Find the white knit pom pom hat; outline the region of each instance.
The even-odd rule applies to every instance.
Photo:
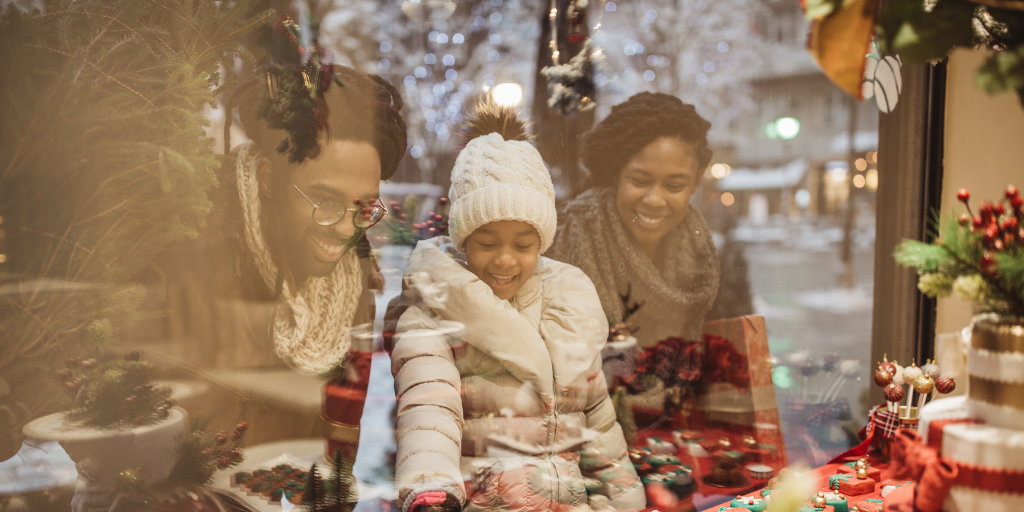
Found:
[[[477,229],[491,222],[513,220],[526,222],[536,229],[541,239],[541,253],[547,250],[553,242],[556,230],[557,217],[554,191],[550,175],[538,151],[529,142],[513,140],[506,141],[499,133],[492,133],[471,139],[455,161],[449,195],[452,204],[449,214],[449,231],[457,247],[463,249],[466,238]]]

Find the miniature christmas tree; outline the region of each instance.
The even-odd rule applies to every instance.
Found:
[[[303,509],[308,512],[324,512],[328,511],[331,504],[323,481],[319,474],[316,463],[313,463],[307,473],[305,488],[300,504]]]

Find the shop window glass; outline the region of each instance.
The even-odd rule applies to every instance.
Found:
[[[866,418],[873,288],[879,116],[875,103],[852,101],[822,74],[805,49],[806,23],[795,1],[346,0],[337,2],[269,2],[275,13],[239,3],[194,2],[205,10],[156,10],[120,2],[123,12],[95,2],[11,2],[5,15],[4,65],[24,68],[20,79],[3,79],[8,113],[0,174],[0,329],[13,348],[0,359],[0,408],[5,414],[0,486],[8,510],[104,507],[119,496],[140,506],[145,492],[173,502],[189,484],[208,482],[197,501],[227,500],[255,510],[289,507],[320,492],[365,510],[518,500],[539,508],[590,501],[592,507],[661,503],[642,487],[656,485],[701,510],[756,488],[785,466],[817,467],[853,445]],[[315,461],[327,485],[309,477]]]

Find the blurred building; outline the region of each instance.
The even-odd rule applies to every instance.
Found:
[[[704,208],[708,211],[723,209],[731,217],[745,218],[759,224],[774,215],[811,217],[839,214],[852,196],[872,204],[878,176],[875,168],[878,134],[878,110],[873,100],[857,103],[824,76],[806,49],[808,26],[797,3],[779,0],[761,0],[764,8],[753,22],[751,29],[760,32],[767,45],[761,61],[749,69],[747,78],[755,107],[742,112],[724,127],[716,127],[711,134],[715,157],[704,188]],[[850,152],[851,137],[854,151]]]

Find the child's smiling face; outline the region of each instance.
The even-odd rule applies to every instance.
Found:
[[[534,227],[524,221],[505,220],[489,223],[479,228],[466,238],[464,250],[467,256],[468,269],[490,287],[496,296],[504,300],[512,299],[535,270],[540,252],[540,237]]]

